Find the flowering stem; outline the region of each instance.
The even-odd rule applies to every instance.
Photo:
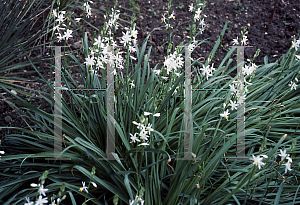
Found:
[[[83,36],[85,36],[84,33],[84,26],[85,20],[86,10],[84,9],[83,22],[83,30],[82,28],[83,32]],[[87,1],[84,2],[87,3]],[[83,43],[83,42],[82,41],[82,43]]]
[[[273,17],[275,12],[276,6],[278,2],[278,0],[276,0],[275,5],[274,3],[274,8],[272,14],[272,15],[269,21],[269,24],[272,24],[273,20]]]
[[[169,0],[168,5],[168,18],[167,16],[168,22],[168,27],[169,37],[169,41],[168,39],[169,43],[168,43],[170,46],[171,42],[171,33],[170,28],[171,30],[170,26],[169,17],[169,12],[171,5],[172,0]],[[170,51],[168,48],[167,55],[168,57],[170,53]]]
[[[136,149],[135,161],[136,163],[136,168],[137,174],[136,172],[137,176],[138,184],[138,190],[139,188],[139,171],[137,159],[137,150],[139,149]]]
[[[141,22],[140,17],[140,8],[138,4],[136,7],[135,5],[135,8],[138,12],[139,23],[140,25],[142,37],[144,38],[144,35]]]

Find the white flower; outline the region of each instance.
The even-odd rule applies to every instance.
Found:
[[[132,201],[130,200],[129,199],[129,204],[132,205],[136,202],[138,202],[137,205],[145,205],[144,204],[144,200],[143,199],[138,197],[137,199]],[[139,204],[139,203],[140,203],[141,204]]]
[[[150,144],[147,143],[142,143],[137,146],[146,146]]]
[[[289,156],[289,153],[288,156],[285,158],[288,159],[289,162],[292,162],[292,160]]]
[[[88,193],[87,187],[85,186],[85,182],[82,181],[83,188],[82,186],[80,189],[81,192],[84,190]]]
[[[41,194],[40,196],[39,194],[39,198],[36,202],[36,205],[43,205],[44,203],[48,203],[48,202],[47,198],[42,198]]]
[[[281,161],[282,161],[288,156],[290,156],[286,154],[286,150],[282,151],[282,149],[280,149],[280,154],[277,156],[281,156]]]
[[[237,105],[235,100],[234,103],[231,99],[230,102],[231,110],[236,109],[237,109],[238,103]]]
[[[147,125],[146,129],[149,130],[149,135],[150,133],[150,131],[154,131],[153,127],[152,129],[152,124],[148,123],[148,127]]]
[[[221,117],[225,117],[228,121],[228,117],[229,113],[228,109],[223,113],[225,114],[220,114]]]
[[[202,11],[201,12],[201,7],[199,7],[196,12],[196,15],[200,17],[200,15]]]
[[[126,35],[123,31],[122,34],[123,32],[122,40],[119,42],[124,44],[122,45],[125,47],[126,46],[129,41],[130,43],[131,37],[131,36],[128,30],[126,33]]]
[[[174,12],[174,10],[171,15],[170,14],[169,19],[173,18],[174,19],[175,19]]]
[[[245,95],[246,97],[245,93],[244,95],[239,95],[238,93],[238,102],[236,103],[241,104],[243,104],[246,99]]]
[[[166,80],[169,78],[167,77],[162,76],[163,79]]]
[[[88,19],[91,15],[91,9],[90,8],[86,10],[87,14],[86,15]]]
[[[56,21],[59,21],[59,23],[63,22],[64,20],[63,21],[64,17],[63,13],[62,13],[58,16],[57,17]]]
[[[67,30],[64,34],[64,39],[65,37],[67,41],[69,37],[74,37],[71,35],[73,31],[68,29]]]
[[[5,154],[5,152],[4,151],[0,151],[0,154]]]
[[[97,187],[97,184],[95,182],[91,182],[94,187]]]
[[[152,116],[159,117],[160,115],[160,113],[157,113]]]
[[[26,201],[28,202],[23,205],[33,205],[34,203],[35,202],[30,202],[30,198],[28,197],[26,197]]]
[[[88,1],[87,3],[82,4],[85,6],[86,12],[87,14],[85,15],[89,18],[91,15],[91,8],[89,4],[88,5]]]
[[[192,12],[194,8],[193,7],[193,2],[189,7],[189,11]]]
[[[237,92],[237,90],[234,86],[233,84],[229,84],[230,88],[230,91],[235,92]],[[233,94],[232,92],[231,94]]]
[[[34,183],[30,183],[32,184],[29,186],[34,187],[40,186]]]
[[[195,45],[193,43],[192,43],[188,45],[188,48],[191,53],[194,49],[195,47]]]
[[[59,42],[64,39],[65,36],[61,36],[61,34],[60,33],[56,33],[60,36],[57,36],[58,40],[58,42]]]
[[[161,18],[161,21],[165,23],[166,23],[165,19],[166,21],[165,14],[163,14],[163,18]]]
[[[96,66],[99,68],[103,68],[104,69],[103,63],[101,62],[100,58],[98,58]]]
[[[118,74],[116,73],[116,69],[114,69],[113,73],[112,71],[113,75],[114,75]]]
[[[294,55],[299,59],[296,61],[299,61],[300,57],[300,55]]]
[[[95,37],[95,41],[93,45],[98,45],[96,46],[101,47],[102,43],[101,36],[99,35],[97,40]]]
[[[146,116],[151,114],[153,113],[148,112],[144,112],[145,117]]]
[[[57,13],[56,9],[52,9],[54,10],[52,11],[54,16],[57,17]]]
[[[200,23],[199,25],[201,25],[202,29],[206,24],[204,22],[204,18],[203,18]]]
[[[144,126],[143,128],[140,132],[139,135],[141,140],[147,141],[149,136],[148,137],[146,129]]]
[[[266,155],[259,155],[265,158],[268,158],[268,156]]]
[[[239,45],[238,38],[238,36],[235,40],[234,38],[232,42],[233,44],[234,45],[232,46]]]
[[[211,71],[211,69],[209,69],[209,65],[206,66],[206,68],[203,64],[203,69],[199,69],[204,71],[203,72],[202,74],[205,75],[205,73],[208,81],[208,77],[211,76],[212,76]]]
[[[136,136],[137,133],[136,132],[133,136],[130,132],[129,134],[131,135],[132,142],[129,143],[135,142],[134,143],[137,141],[140,142],[139,138],[138,140]]]
[[[174,72],[175,75],[179,77],[181,74],[176,72]]]
[[[45,191],[48,191],[48,189],[44,189],[44,188],[43,184],[42,186],[40,186],[39,190],[39,194],[45,196],[46,196]]]
[[[138,59],[132,56],[130,56],[131,59],[136,60]]]
[[[154,70],[153,72],[157,75],[159,75],[161,71],[162,70]]]
[[[294,88],[296,91],[296,86],[297,86],[294,82],[290,81],[292,82],[288,85],[291,86],[291,90]]]
[[[297,51],[300,43],[300,40],[296,40],[295,37],[293,42],[292,40],[292,47],[295,47],[296,52]]]
[[[260,170],[261,166],[261,165],[265,165],[266,164],[262,162],[262,159],[264,159],[259,157],[259,156],[256,157],[253,155],[252,154],[253,158],[250,158],[250,160],[254,160],[253,164],[256,164]]]
[[[138,128],[142,126],[142,124],[141,123],[137,123],[136,121],[131,122],[139,127]]]
[[[82,18],[75,18],[75,19],[78,23],[81,19]]]
[[[293,170],[289,167],[291,167],[291,162],[289,161],[284,165],[286,166],[285,168],[285,172],[286,174],[288,169],[290,171]]]
[[[132,81],[130,84],[131,88],[136,86],[135,85],[135,83],[134,85]]]
[[[242,45],[246,45],[247,40],[248,40],[246,35],[244,35],[242,40],[241,43]]]
[[[252,71],[250,66],[250,69],[249,66],[245,65],[243,68],[243,75],[248,74],[246,75],[251,75]]]
[[[59,27],[59,25],[53,27],[53,31],[61,29]]]
[[[136,52],[136,48],[133,46],[129,45],[129,50],[132,54],[132,52]]]
[[[92,56],[93,57],[88,56],[88,58],[85,58],[86,62],[84,63],[90,66],[93,66],[94,64],[94,57]]]

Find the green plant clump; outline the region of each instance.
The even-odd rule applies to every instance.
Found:
[[[152,32],[148,33],[140,49],[136,42],[138,32],[135,27],[135,14],[119,41],[114,41],[114,34],[119,26],[117,22],[122,19],[116,1],[112,10],[107,9],[103,29],[96,28],[92,43],[88,42],[87,34],[83,32],[81,49],[70,51],[65,47],[61,49],[61,72],[54,51],[51,55],[55,63],[49,63],[49,73],[55,71],[55,78],[61,75],[61,82],[48,82],[30,59],[28,49],[24,44],[17,44],[41,78],[36,81],[46,85],[46,89],[38,91],[46,103],[53,108],[49,114],[15,94],[22,91],[13,87],[13,82],[7,81],[6,76],[0,78],[0,88],[18,100],[13,100],[1,94],[2,99],[13,104],[24,120],[34,122],[36,125],[25,128],[11,127],[0,127],[9,130],[17,130],[19,133],[6,133],[1,140],[0,193],[0,204],[98,204],[143,204],[148,205],[193,204],[296,204],[300,199],[299,190],[300,116],[299,90],[297,84],[300,72],[299,51],[300,42],[299,35],[294,40],[290,49],[275,62],[270,64],[267,56],[263,65],[255,65],[254,61],[259,54],[259,49],[248,63],[235,53],[248,42],[246,28],[241,32],[242,38],[233,40],[233,45],[218,67],[213,68],[227,27],[227,20],[208,58],[203,63],[190,58],[192,51],[209,39],[195,40],[206,27],[203,14],[206,2],[195,1],[195,5],[190,5],[189,10],[193,15],[193,25],[189,27],[189,41],[176,47],[172,45],[172,24],[177,14],[171,13],[171,0],[168,3],[167,17],[163,15],[161,28],[166,29],[169,34],[167,54],[163,65],[157,64],[154,68],[150,68],[149,63],[152,47],[146,50],[146,45]],[[88,18],[91,14],[91,1],[66,3],[65,7],[52,8],[47,22],[55,44],[66,46],[69,39],[76,35],[80,35],[84,28],[77,28],[75,20],[90,25]],[[77,7],[83,9],[84,16],[79,18],[66,9]],[[242,143],[245,154],[242,160],[237,159],[236,154]],[[233,79],[229,75],[235,68],[239,72]],[[72,73],[80,73],[80,82],[74,79]],[[108,153],[110,143],[113,143],[114,151]],[[3,36],[7,36],[13,30],[3,31]],[[234,57],[240,64],[232,65]],[[243,142],[240,137],[241,133],[246,135]],[[195,71],[194,77],[190,78],[191,71]],[[57,90],[61,86],[61,97]],[[126,75],[121,74],[124,68]]]

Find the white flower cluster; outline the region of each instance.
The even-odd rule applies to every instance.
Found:
[[[212,63],[212,66],[209,65],[205,66],[204,64],[202,69],[200,69],[202,68],[198,69],[203,71],[202,74],[204,76],[206,76],[207,81],[209,76],[213,76],[212,71],[214,70],[215,72],[215,68],[213,68],[214,63],[213,65]]]
[[[291,81],[292,82],[288,85],[291,87],[291,91],[293,89],[297,90],[296,89],[297,84],[296,83]],[[295,78],[295,81],[298,82],[298,80],[299,79]]]
[[[165,23],[168,28],[168,22],[166,22],[166,18],[164,13],[163,16],[161,19],[161,21]],[[174,10],[171,15],[170,14],[169,19],[173,18],[175,21]],[[172,28],[173,30],[173,28],[170,24],[170,28]]]
[[[130,132],[132,142],[129,143],[133,143],[140,142],[142,143],[137,146],[143,146],[150,145],[146,142],[148,142],[148,138],[150,135],[151,131],[153,131],[152,124],[148,123],[148,125],[146,126],[143,124],[145,121],[144,117],[142,120],[142,123],[138,123],[135,121],[133,121],[133,124],[137,125],[137,128],[140,129],[140,133],[135,133],[133,136]],[[144,112],[145,117],[146,116],[151,114],[152,115],[152,113],[146,112]],[[155,117],[159,117],[160,115],[160,113],[157,113],[153,115]],[[140,139],[137,138],[137,134],[139,135]]]
[[[111,33],[113,27],[116,22],[116,24],[115,29],[117,30],[119,26],[117,22],[117,19],[119,19],[120,11],[121,10],[115,10],[112,8],[111,7],[112,12],[109,16],[110,18],[106,26],[105,30],[110,29],[111,29],[110,32]],[[104,15],[105,20],[106,19],[106,15]]]
[[[126,33],[122,32],[123,34],[122,39],[121,37],[120,43],[122,43],[124,47],[126,47],[128,43],[130,53],[135,52],[136,52],[136,48],[134,46],[132,42],[137,42],[137,36],[138,32],[139,31],[135,30],[135,26],[134,25],[133,29],[130,30],[129,28],[125,27]]]
[[[132,205],[136,202],[137,202],[137,205],[144,205],[144,200],[142,198],[138,197],[136,199],[132,201],[133,200],[129,200],[129,204]]]
[[[172,54],[171,54],[167,57],[165,57],[164,66],[165,66],[167,70],[167,74],[168,76],[170,72],[175,72],[173,73],[177,76],[180,76],[182,72],[178,71],[183,65],[184,64],[182,54],[179,54],[179,50],[175,49],[177,50]],[[161,70],[154,70],[154,72],[156,75],[160,75]],[[167,80],[169,78],[166,76],[160,76],[165,80]],[[177,91],[178,86],[174,91],[172,95],[177,92]],[[172,78],[172,82],[176,81],[174,80],[176,79]],[[170,86],[169,90],[171,90],[171,87],[173,86]]]
[[[249,84],[247,85],[246,84],[244,91],[245,91],[244,94],[243,92],[244,96],[242,94],[238,88],[242,85],[242,82],[240,80],[236,81],[234,81],[232,82],[234,83],[229,85],[231,90],[229,90],[235,92],[230,94],[234,95],[233,94],[235,93],[237,96],[238,100],[237,104],[239,105],[243,103],[245,99],[246,95],[246,91],[247,93],[248,91],[247,87],[248,85],[252,85],[252,83],[247,82],[245,78],[244,79],[244,83]]]
[[[194,52],[193,51],[195,47],[198,42],[198,41],[195,40],[195,37],[193,37],[193,42],[192,43],[188,45],[188,48],[190,52]],[[186,37],[191,38],[189,36]]]
[[[246,34],[248,34],[248,32],[247,30],[244,34],[242,31],[242,34],[243,38],[242,36],[241,46],[245,46],[246,45],[248,40]],[[233,42],[233,46],[238,45],[239,45],[238,39],[238,35],[236,39],[233,39],[232,44]]]
[[[165,57],[164,67],[165,65],[167,70],[167,74],[168,76],[171,71],[172,73],[172,70],[177,71],[177,68],[179,68],[184,65],[182,54],[180,54],[176,53],[176,51],[172,54],[171,54],[167,57]],[[180,71],[179,74],[180,76]]]
[[[123,63],[124,61],[121,55],[124,52],[118,52],[114,54],[113,50],[109,51],[109,42],[111,42],[113,47],[117,46],[116,42],[114,41],[112,35],[108,37],[102,37],[99,35],[98,37],[94,39],[94,47],[90,47],[89,49],[90,51],[90,55],[86,58],[84,63],[89,66],[91,66],[91,71],[95,73],[97,69],[98,70],[102,68],[105,69],[104,64],[109,64],[114,65],[116,64],[117,69],[122,69],[124,68]],[[117,9],[116,11],[112,10],[113,13],[109,16],[113,19],[110,19],[108,24],[105,29],[108,29],[108,34],[111,34],[112,30],[111,27],[119,17],[119,12]],[[137,31],[133,30],[132,34],[133,33],[136,37]],[[113,72],[115,76],[117,73],[115,68]],[[95,68],[92,67],[95,65]]]
[[[286,159],[289,161],[284,165],[286,166],[285,168],[285,172],[286,174],[288,169],[290,171],[292,170],[291,167],[292,159],[290,158],[290,154],[286,154],[286,150],[282,151],[282,148],[280,151],[280,154],[276,155],[281,157],[281,161],[284,161],[282,160]],[[261,169],[261,165],[265,165],[266,164],[262,162],[262,160],[264,158],[268,158],[268,156],[264,155],[262,155],[256,157],[253,155],[252,154],[252,158],[249,159],[254,161],[253,164],[257,165],[259,169]],[[260,156],[264,157],[262,158],[260,157]]]
[[[203,29],[203,28],[206,24],[204,23],[204,19],[205,18],[201,19],[201,15],[202,11],[200,6],[196,11],[195,14],[194,21],[197,22],[195,21],[200,21],[201,28],[199,28],[199,30],[202,29]],[[189,11],[192,12],[193,12],[195,8],[193,6],[193,2],[189,7]],[[198,5],[202,6],[203,4],[201,3]],[[201,31],[201,35],[202,33],[204,31]],[[207,17],[205,14],[204,17]]]
[[[251,75],[254,71],[254,69],[255,71],[257,67],[256,64],[252,63],[252,65],[250,66],[244,65],[243,70],[243,75]]]
[[[38,193],[39,191],[39,197],[37,201],[36,200],[35,205],[43,205],[48,202],[45,192],[49,190],[47,189],[46,188],[45,190],[44,185],[43,185],[32,183],[31,186],[34,187],[39,187]],[[23,204],[26,205],[33,205],[34,203],[35,202],[31,202],[29,197],[24,198],[26,199],[27,203]],[[56,205],[55,200],[53,200],[54,201],[50,204],[52,205]],[[59,197],[57,200],[57,202],[58,204],[61,200]],[[46,198],[43,198],[43,196],[45,197]]]
[[[236,101],[234,101],[230,100],[230,102],[231,110],[236,109],[237,109],[237,105],[238,106],[244,102],[246,98],[246,94],[248,91],[248,85],[252,85],[252,83],[247,82],[245,78],[244,79],[244,83],[249,84],[245,86],[243,95],[241,94],[240,89],[238,89],[242,84],[243,83],[239,80],[237,81],[233,81],[233,84],[229,84],[230,88],[231,94],[236,94],[238,100]],[[251,66],[250,66],[245,65],[243,68],[243,75],[248,74],[246,75],[251,75],[257,67],[253,62]],[[225,117],[228,121],[229,110],[228,112],[228,108],[224,113],[225,114],[220,114],[220,116]],[[224,102],[223,106],[226,107],[226,105]]]
[[[291,167],[292,159],[290,158],[290,154],[286,154],[286,150],[282,151],[282,149],[280,149],[280,154],[277,155],[281,157],[281,161],[284,161],[282,160],[286,159],[289,161],[285,164],[286,168],[285,167],[285,172],[286,174],[288,169],[290,171],[292,170]]]
[[[54,26],[53,30],[55,31],[56,30],[59,32],[57,33],[56,33],[58,41],[59,43],[62,40],[67,40],[71,37],[74,37],[71,35],[73,31],[69,29],[68,29],[65,31],[63,37],[59,31],[60,30],[65,30],[65,28],[59,26],[63,26],[65,27],[67,26],[63,23],[65,19],[64,15],[66,12],[67,11],[63,11],[57,12],[55,8],[53,11],[53,16],[58,19],[54,20],[58,22],[58,25]],[[70,21],[69,24],[71,23]]]
[[[45,205],[45,203],[48,203],[48,199],[47,199],[45,191],[46,192],[49,190],[44,188],[44,185],[32,183],[31,186],[32,187],[38,187],[39,197],[37,201],[36,200],[35,205]],[[60,202],[66,198],[65,194],[62,198],[63,199],[57,198],[57,199],[52,201],[51,205],[55,205],[60,203]],[[82,192],[83,190],[87,192],[88,193],[87,187],[85,186],[85,182],[82,182],[82,187],[78,190]],[[23,205],[33,205],[34,203],[35,202],[31,202],[29,197],[27,197],[25,198],[27,202]],[[91,182],[94,187],[97,187],[97,184],[95,182]],[[44,196],[45,198],[42,197]]]
[[[178,92],[179,86],[177,86],[174,91],[172,95],[173,95]],[[172,90],[172,86],[171,88],[170,86],[169,91]]]
[[[85,8],[86,14],[87,12],[86,16],[89,18],[91,15],[91,8],[89,4],[89,3],[93,3],[93,2],[88,0],[88,1],[83,4],[83,5]]]

